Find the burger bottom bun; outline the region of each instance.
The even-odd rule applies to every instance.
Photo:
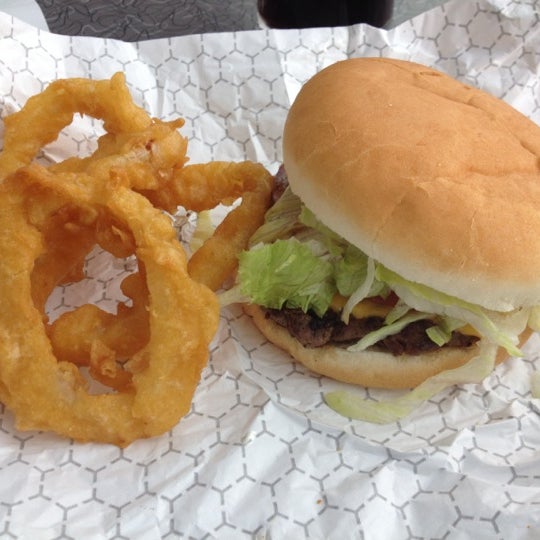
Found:
[[[306,348],[284,328],[266,317],[264,311],[256,304],[246,304],[244,308],[260,331],[268,340],[288,353],[296,360],[312,371],[336,380],[367,387],[391,389],[403,389],[415,387],[430,377],[444,371],[462,366],[474,357],[478,351],[478,347],[474,345],[468,348],[443,348],[439,350],[419,355],[408,355],[394,356],[388,352],[368,351],[350,352],[343,348],[328,345],[317,348]],[[508,353],[503,349],[499,349],[496,360],[497,364],[509,358]],[[525,342],[532,333],[528,328],[521,337],[521,343]]]

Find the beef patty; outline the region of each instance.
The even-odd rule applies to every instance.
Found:
[[[305,347],[314,348],[330,344],[338,346],[347,346],[355,343],[367,334],[382,327],[384,322],[383,318],[374,316],[360,319],[350,318],[349,324],[345,324],[340,318],[338,314],[330,310],[322,318],[309,310],[306,314],[300,309],[291,309],[285,308],[280,310],[274,309],[265,309],[265,316],[286,329]],[[426,330],[434,324],[428,320],[422,320],[411,323],[400,332],[382,339],[372,348],[398,356],[403,354],[414,355],[425,353],[440,348],[427,335]],[[471,346],[479,339],[475,336],[462,334],[454,330],[450,340],[443,347],[452,347],[465,348]]]

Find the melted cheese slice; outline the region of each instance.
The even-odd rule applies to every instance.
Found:
[[[351,313],[355,318],[360,319],[376,316],[384,318],[392,310],[393,306],[391,305],[387,305],[376,302],[370,299],[365,299],[354,306]],[[336,312],[340,312],[343,308],[347,300],[347,298],[340,295],[335,295],[330,306],[331,309]]]
[[[474,328],[469,324],[468,324],[464,326],[458,329],[458,330],[461,334],[475,336],[479,338],[481,338],[482,337],[480,333]]]

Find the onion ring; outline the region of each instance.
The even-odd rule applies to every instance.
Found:
[[[0,268],[0,294],[3,304],[0,317],[0,398],[15,414],[17,427],[22,430],[51,430],[80,441],[100,441],[125,446],[136,439],[158,435],[172,428],[188,410],[202,370],[208,358],[208,347],[217,327],[219,310],[215,294],[188,276],[186,258],[167,217],[117,178],[115,185],[105,184],[90,176],[70,173],[54,174],[38,164],[18,170],[0,185],[0,244],[4,261]],[[47,197],[45,206],[50,212],[67,205],[100,215],[106,213],[125,225],[134,236],[138,261],[144,268],[148,290],[149,341],[133,358],[132,383],[127,389],[109,394],[89,394],[85,379],[73,363],[58,360],[53,353],[41,312],[34,303],[31,282],[34,263],[46,249],[36,216],[48,217],[42,209],[34,214],[27,209],[37,205],[36,190],[40,198]]]
[[[52,345],[54,354],[59,361],[68,361],[80,366],[89,366],[91,377],[106,386],[119,390],[126,389],[132,382],[132,373],[126,367],[126,363],[149,341],[149,323],[146,301],[148,294],[145,280],[140,271],[129,275],[122,281],[121,290],[133,303],[129,307],[124,303],[119,304],[117,314],[109,313],[92,304],[85,304],[73,310],[64,313],[48,327],[47,331]]]
[[[29,98],[22,109],[4,119],[4,132],[3,151],[0,155],[0,181],[22,166],[29,164],[41,148],[56,139],[60,131],[71,123],[76,112],[104,120],[104,128],[108,133],[131,132],[140,131],[150,126],[152,121],[146,111],[136,105],[132,100],[125,82],[125,76],[119,72],[112,76],[110,80],[93,80],[81,78],[61,79],[50,83],[44,91]],[[42,120],[46,111],[45,121]]]
[[[191,257],[188,266],[191,277],[216,291],[234,271],[238,262],[238,254],[247,247],[248,240],[264,221],[264,215],[271,203],[273,177],[262,165],[248,161],[236,163],[216,161],[202,164],[188,165],[176,171],[174,177],[157,192],[142,192],[157,206],[172,212],[177,205],[198,212],[214,208],[219,204],[229,205],[241,197],[241,203],[226,215],[215,231]]]

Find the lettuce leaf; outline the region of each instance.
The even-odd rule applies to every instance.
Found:
[[[481,340],[478,345],[479,349],[478,354],[467,363],[460,367],[442,372],[429,378],[414,389],[394,399],[377,402],[363,398],[346,390],[327,393],[324,397],[326,404],[339,414],[348,418],[381,424],[391,423],[400,420],[431,398],[450,386],[471,383],[479,383],[493,371],[498,345],[490,343],[486,340]]]
[[[299,308],[305,311],[312,308],[320,317],[327,311],[335,293],[335,287],[333,279],[333,266],[331,262],[315,255],[308,245],[293,239],[277,240],[271,244],[265,244],[240,254],[239,275],[240,291],[254,303],[271,308],[280,309],[285,305],[290,308]]]

